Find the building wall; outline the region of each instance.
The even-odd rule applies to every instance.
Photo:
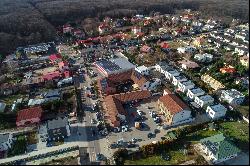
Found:
[[[158,100],[158,106],[161,114],[162,113],[165,117],[165,122],[169,125],[173,124],[172,123],[173,117],[173,115],[171,115],[170,111],[166,108],[162,102]]]
[[[217,119],[222,117],[225,116],[226,112],[226,111],[221,110],[216,112],[215,111],[210,108],[212,107],[207,107],[206,113],[207,113],[209,117],[213,119]]]
[[[183,111],[176,113],[173,117],[172,125],[173,124],[179,123],[188,119],[191,118],[191,111],[187,110],[183,110]]]

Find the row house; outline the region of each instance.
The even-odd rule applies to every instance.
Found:
[[[214,91],[218,91],[217,90],[225,88],[225,86],[221,83],[209,75],[207,74],[205,74],[201,76],[201,80],[206,83],[212,88],[213,88]]]
[[[216,104],[216,105],[207,106],[206,112],[208,116],[212,119],[218,119],[225,116],[226,112],[227,112],[227,108],[224,106],[220,104]]]
[[[185,93],[190,89],[194,88],[195,86],[195,85],[192,81],[188,80],[190,81],[186,81],[180,82],[178,84],[178,90],[184,93]]]
[[[214,103],[214,98],[212,96],[208,95],[202,95],[204,96],[199,96],[195,97],[195,100],[194,98],[195,103],[201,107],[201,108],[205,108],[205,107]]]
[[[176,86],[181,82],[187,81],[187,78],[185,76],[181,75],[177,76],[173,76],[172,83],[175,87]]]
[[[193,99],[198,96],[204,95],[206,93],[200,88],[195,88],[191,89],[188,89],[187,94],[186,95],[191,99]]]

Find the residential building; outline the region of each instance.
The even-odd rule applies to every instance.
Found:
[[[200,140],[201,148],[202,152],[206,154],[207,157],[213,164],[217,164],[228,160],[234,158],[241,152],[239,148],[231,143],[228,138],[224,137],[223,134],[218,134],[213,136],[205,138]]]
[[[109,30],[109,26],[106,24],[101,24],[98,28],[99,33],[102,34],[108,31]]]
[[[52,64],[56,64],[62,61],[62,56],[59,54],[53,54],[49,56],[49,58],[52,63]]]
[[[194,69],[199,67],[199,65],[195,62],[188,60],[181,60],[183,61],[178,61],[179,64],[181,64],[181,68],[186,70],[190,69]]]
[[[16,123],[17,127],[25,126],[33,124],[38,124],[40,122],[43,110],[42,109],[39,105],[38,107],[33,107],[25,109],[18,111],[17,116]]]
[[[69,70],[69,66],[68,62],[64,61],[59,62],[58,64],[60,71],[62,71]]]
[[[212,119],[217,119],[225,116],[225,115],[227,111],[227,107],[226,109],[223,105],[219,104],[217,104],[215,105],[207,106],[206,112],[208,116]]]
[[[169,63],[163,62],[159,62],[159,63],[155,65],[155,70],[161,72],[159,73],[165,74],[166,69],[170,68],[168,64]]]
[[[191,99],[193,99],[198,96],[204,95],[206,93],[200,88],[195,88],[191,89],[188,89],[187,94],[186,95]]]
[[[249,51],[248,48],[247,48],[240,46],[235,48],[235,53],[238,53],[240,55],[246,55],[248,52]]]
[[[236,71],[236,69],[232,66],[228,65],[230,66],[226,66],[222,68],[220,68],[220,72],[223,73],[235,73]]]
[[[165,119],[165,121],[167,124],[168,125],[175,125],[184,123],[188,121],[192,120],[191,112],[188,106],[179,98],[176,95],[172,94],[167,94],[159,98],[158,102],[158,106],[160,113],[164,115]]]
[[[240,63],[247,68],[249,68],[249,56],[243,55],[245,56],[240,57]]]
[[[149,75],[149,71],[148,67],[147,67],[143,65],[143,66],[136,67],[135,70],[142,74],[143,75]]]
[[[195,85],[192,81],[188,80],[190,81],[186,81],[180,82],[178,84],[178,90],[184,93],[188,92],[187,91],[187,90],[192,89],[196,86]]]
[[[204,96],[199,96],[195,97],[195,100],[194,100],[196,104],[200,106],[201,108],[205,108],[203,107],[210,105],[214,103],[214,98],[212,96],[208,95],[202,95]]]
[[[141,47],[140,50],[141,52],[148,53],[153,53],[154,51],[152,48],[146,45],[145,45]]]
[[[145,99],[151,97],[151,93],[149,91],[145,90],[141,91],[136,91],[124,93],[119,94],[109,95],[104,98],[104,103],[103,105],[105,113],[104,117],[112,127],[119,127],[120,125],[120,119],[118,118],[120,115],[124,115],[126,116],[128,114],[123,107],[122,103],[123,104],[127,102],[134,102]]]
[[[178,71],[172,68],[168,69],[165,71],[165,77],[169,80],[170,80],[174,77],[172,76],[179,76],[180,74]]]
[[[185,76],[181,75],[177,76],[173,76],[172,84],[175,86],[176,86],[181,82],[187,81],[187,78]]]
[[[200,62],[211,62],[213,59],[213,55],[211,54],[204,53],[206,54],[197,54],[194,56],[194,60],[195,59]]]
[[[4,112],[5,108],[6,108],[6,104],[4,102],[0,102],[0,112]]]
[[[193,45],[196,47],[201,47],[204,43],[205,39],[201,36],[194,39],[196,40],[193,41]]]
[[[53,71],[55,72],[44,73],[42,79],[43,81],[58,80],[61,78],[61,73],[58,71]],[[39,81],[41,80],[40,78]]]
[[[73,26],[72,28],[70,24],[66,24],[64,25],[63,26],[63,31],[64,35],[66,33],[71,33],[72,29],[73,31]]]
[[[113,74],[117,74],[131,70],[135,68],[135,65],[134,65],[127,60],[128,59],[122,58],[116,58],[107,60],[106,59],[98,61],[94,63],[100,73],[107,77],[108,76]]]
[[[170,94],[174,94],[172,91],[166,88],[165,90],[164,88],[163,95],[163,96],[166,95]]]
[[[234,89],[230,89],[232,90],[223,90],[221,91],[220,100],[225,101],[231,105],[239,105],[244,102],[245,97],[242,93]]]
[[[58,117],[57,119],[49,120],[47,122],[47,127],[48,141],[54,141],[63,140],[65,138],[70,136],[71,135],[70,128],[69,124],[68,119],[67,117]]]
[[[197,48],[190,46],[186,46],[188,47],[181,47],[177,48],[178,53],[182,53],[181,54],[187,53],[191,54],[195,53],[196,49]]]
[[[9,149],[11,149],[13,141],[13,134],[11,133],[1,133],[0,136],[0,153],[3,152],[5,152]]]
[[[131,31],[134,35],[135,34],[143,32],[141,31],[141,27],[135,26],[133,27],[132,27]]]
[[[208,84],[210,87],[214,89],[214,91],[218,91],[217,90],[225,88],[225,86],[223,84],[216,80],[214,78],[207,74],[205,74],[201,76],[201,80]]]

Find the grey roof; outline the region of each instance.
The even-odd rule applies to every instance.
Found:
[[[0,144],[1,144],[8,141],[9,135],[9,133],[4,133],[6,134],[0,134]]]
[[[113,59],[110,59],[110,61],[114,63],[120,67],[120,68],[125,69],[130,69],[135,68],[135,65],[134,65],[127,60],[128,59],[122,58],[117,58]]]
[[[0,112],[4,111],[4,110],[6,106],[6,104],[1,102],[0,103]]]
[[[50,120],[49,119],[47,123],[48,125],[48,130],[61,128],[62,127],[66,127],[68,124],[68,118],[66,117],[59,117],[56,119]]]

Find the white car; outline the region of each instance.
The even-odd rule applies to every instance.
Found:
[[[126,125],[127,126],[122,126],[122,132],[127,132],[128,130],[128,126]]]
[[[138,115],[142,116],[142,111],[138,110],[137,111]]]

